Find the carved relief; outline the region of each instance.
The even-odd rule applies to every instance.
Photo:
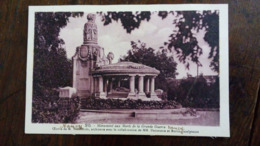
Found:
[[[79,53],[79,57],[81,61],[85,62],[91,60],[95,60],[99,58],[102,58],[101,55],[102,54],[100,48],[98,48],[91,46],[83,46],[85,45],[81,46],[79,50],[80,50]]]

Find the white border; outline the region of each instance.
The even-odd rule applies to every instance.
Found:
[[[228,61],[229,63],[228,54],[228,4],[177,4],[175,5],[98,5],[92,5],[56,6],[29,6],[28,29],[28,39],[27,62],[26,87],[26,106],[25,129],[25,133],[30,134],[88,134],[111,135],[165,135],[188,136],[195,136],[218,137],[230,137],[229,109],[229,70]],[[171,125],[177,127],[182,127],[187,130],[196,131],[200,132],[197,134],[183,134],[155,132],[112,132],[92,132],[76,130],[66,131],[52,130],[53,127],[58,127],[64,124],[39,124],[31,123],[32,113],[32,92],[33,78],[34,34],[34,20],[35,22],[34,13],[37,12],[52,12],[81,11],[86,12],[109,11],[182,11],[184,10],[219,10],[219,19],[220,27],[219,31],[220,45],[220,63],[219,67],[220,85],[220,126],[195,126]],[[93,124],[91,125],[95,127],[97,125]]]

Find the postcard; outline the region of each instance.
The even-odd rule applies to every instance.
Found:
[[[229,110],[228,23],[228,4],[179,4],[177,5],[91,5],[63,6],[29,6],[26,96],[25,134],[63,134],[114,135],[137,135],[182,136],[230,137]]]

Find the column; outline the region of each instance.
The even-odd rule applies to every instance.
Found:
[[[103,77],[101,76],[99,76],[98,79],[99,90],[98,91],[99,93],[103,92]]]
[[[155,77],[157,76],[153,76],[151,79],[150,84],[150,96],[151,100],[160,100],[162,99],[158,98],[157,94],[154,92],[155,88]]]
[[[153,76],[150,81],[150,93],[154,93],[154,88],[155,84],[154,86],[155,79],[155,76]]]
[[[131,75],[133,76],[130,76],[129,84],[130,90],[130,92],[136,92],[134,91],[135,89],[135,76]]]
[[[103,78],[100,74],[100,76],[98,76],[98,90],[97,97],[100,98],[106,98],[106,95],[103,91]]]
[[[135,75],[128,75],[130,76],[129,81],[129,85],[130,91],[127,98],[136,99],[135,96],[136,98],[135,91]]]
[[[118,79],[117,86],[118,87],[122,86],[120,84],[120,79]]]
[[[95,77],[91,76],[89,78],[90,82],[89,80],[90,84],[90,90],[91,96],[94,92],[95,94],[94,83],[94,78]]]
[[[139,75],[138,86],[138,94],[139,98],[144,99],[146,98],[146,96],[143,90],[144,84],[144,75]]]
[[[113,79],[112,77],[109,81],[109,93],[112,93],[113,89]]]
[[[93,87],[94,91],[93,89],[94,93],[95,94],[98,90],[97,89],[97,85],[96,78],[97,77],[93,76]]]
[[[150,80],[151,79],[147,78],[145,84],[145,93],[148,94],[149,94],[149,93],[150,89],[149,91],[150,85]]]
[[[108,85],[108,80],[106,79],[104,79],[104,91],[106,94]]]

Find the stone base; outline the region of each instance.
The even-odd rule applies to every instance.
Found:
[[[104,92],[100,92],[102,93],[95,93],[95,97],[103,99],[108,99],[106,97],[106,93]]]
[[[127,99],[131,99],[136,100],[139,98],[137,98],[135,93],[134,92],[130,92],[127,97]]]
[[[138,93],[138,99],[145,100],[146,100],[146,101],[150,99],[148,98],[147,97],[146,95],[143,91],[142,93]]]
[[[69,87],[65,87],[63,88],[59,88],[59,97],[64,98],[72,98],[72,96],[76,96],[76,92],[77,92],[75,88]]]
[[[160,97],[159,99],[156,93],[151,93],[150,96],[150,100],[155,101],[161,101]]]

